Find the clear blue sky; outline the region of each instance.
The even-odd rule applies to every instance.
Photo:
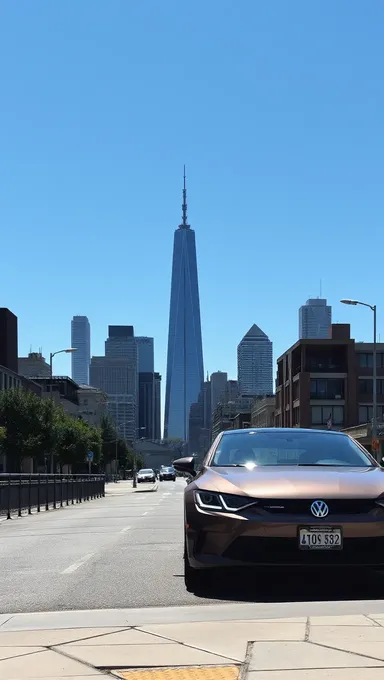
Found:
[[[86,314],[91,321],[93,354],[102,354],[108,324],[134,324],[136,334],[155,336],[157,369],[165,376],[169,297],[173,231],[180,222],[183,163],[187,165],[189,219],[197,238],[205,367],[211,372],[221,368],[236,377],[236,345],[254,321],[273,339],[275,358],[298,338],[298,307],[322,288],[334,309],[334,321],[350,322],[357,340],[371,340],[370,310],[342,307],[339,297],[356,297],[378,303],[378,329],[384,341],[382,299],[384,118],[383,69],[384,3],[380,0],[297,1],[217,0],[3,0],[0,5],[0,216],[1,228],[0,305],[9,307],[19,316],[19,353],[42,347],[46,355],[69,344],[71,315]],[[69,358],[55,359],[55,373],[69,373]]]

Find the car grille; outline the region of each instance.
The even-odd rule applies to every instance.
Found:
[[[261,509],[271,514],[307,515],[313,517],[311,510],[311,505],[315,499],[261,499],[254,508],[254,510]],[[333,499],[319,498],[326,502],[329,508],[329,515],[346,515],[367,514],[378,507],[374,500],[368,499]]]
[[[384,538],[350,539],[344,539],[343,550],[328,551],[324,550],[318,551],[303,551],[298,548],[298,539],[246,537],[238,537],[227,549],[223,554],[225,558],[246,563],[282,564],[321,565],[327,565],[334,566],[346,564],[351,565],[376,565],[384,563]]]

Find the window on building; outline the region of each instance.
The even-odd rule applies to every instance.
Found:
[[[344,406],[311,406],[311,425],[326,425],[328,422],[330,415],[332,419],[332,424],[336,426],[340,426],[344,424]]]
[[[359,353],[359,363],[360,367],[365,368],[372,368],[373,366],[373,354],[371,353]]]
[[[359,395],[367,394],[372,395],[373,391],[373,378],[361,378],[358,382],[358,391]],[[378,395],[384,395],[384,379],[379,378],[381,379],[377,379],[376,386]]]
[[[293,425],[295,426],[299,426],[300,424],[300,407],[296,407],[294,408],[293,409]]]
[[[365,424],[371,422],[373,417],[373,407],[369,405],[359,405],[359,424]],[[380,422],[384,422],[384,406],[380,405],[377,408],[377,420]]]
[[[344,399],[344,379],[312,379],[310,382],[310,399]]]

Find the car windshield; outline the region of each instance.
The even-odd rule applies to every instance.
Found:
[[[163,468],[163,472],[169,473],[173,472],[173,468],[169,467],[165,467],[167,468]]]
[[[139,474],[153,474],[153,470],[151,469],[143,469],[139,471]]]
[[[342,435],[334,435],[330,433],[314,432],[303,433],[263,432],[251,431],[242,433],[224,434],[219,443],[210,466],[228,467],[285,466],[322,466],[371,467],[375,464],[350,437]]]

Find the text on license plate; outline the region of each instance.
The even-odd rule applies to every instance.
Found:
[[[342,533],[341,529],[318,530],[309,528],[302,528],[299,532],[299,545],[300,549],[315,550],[333,550],[342,549]]]

